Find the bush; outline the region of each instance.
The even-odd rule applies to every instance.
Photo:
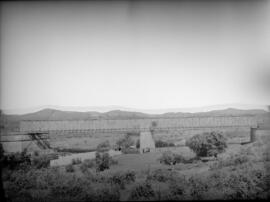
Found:
[[[97,146],[97,150],[98,152],[102,152],[109,151],[111,147],[109,141],[107,140],[101,143]]]
[[[42,155],[40,156],[34,156],[32,160],[32,167],[33,165],[36,169],[47,168],[50,166],[50,162],[51,158],[47,155]]]
[[[134,141],[129,135],[125,135],[123,138],[119,139],[116,143],[117,147],[122,149],[124,148],[128,148],[132,146],[133,144],[134,146]]]
[[[160,163],[167,164],[165,165],[170,165],[174,164],[173,165],[177,163],[192,163],[194,159],[187,159],[183,156],[180,154],[173,153],[172,151],[165,151],[159,159]]]
[[[247,167],[237,166],[239,167],[234,167],[228,171],[226,170],[215,170],[215,172],[212,172],[205,183],[208,183],[212,190],[219,190],[222,194],[216,199],[234,199],[232,200],[239,199],[266,199],[269,192],[269,173],[265,170],[258,169],[254,169],[252,166],[248,165]],[[209,195],[205,197],[210,197]]]
[[[83,161],[80,167],[80,169],[84,174],[88,169],[89,168],[93,168],[97,165],[96,164],[94,159],[87,159]]]
[[[176,163],[175,160],[175,156],[173,152],[169,151],[164,151],[166,152],[162,153],[162,155],[159,159],[161,164],[162,163],[167,165],[171,165]]]
[[[155,197],[155,193],[154,190],[149,182],[144,182],[136,185],[132,188],[130,193],[129,200],[150,200],[154,198]]]
[[[104,171],[105,169],[109,169],[110,163],[110,157],[108,153],[104,153],[96,152],[96,170],[99,171]]]
[[[134,182],[136,178],[135,172],[133,171],[127,171],[123,172],[119,171],[120,172],[117,172],[113,174],[109,177],[109,182],[112,183],[113,183],[120,186],[121,189],[125,188],[125,185],[131,183],[129,182]]]
[[[180,154],[174,154],[174,159],[175,163],[189,163],[189,160],[188,160],[183,156]]]
[[[160,140],[156,140],[155,142],[155,146],[158,147],[171,147],[175,146],[174,143],[170,143]]]
[[[133,131],[125,133],[129,136],[140,136],[140,132],[136,131]]]
[[[134,148],[123,148],[122,151],[122,153],[127,154],[135,154],[139,153],[139,150]]]
[[[86,198],[85,202],[86,201],[120,201],[120,191],[118,187],[116,186],[112,186],[105,184],[101,184],[100,186],[96,186],[91,193],[88,194],[89,198]]]
[[[150,173],[148,173],[147,178],[147,180],[153,180],[161,182],[166,182],[170,180],[172,180],[172,172],[171,172],[167,170],[166,170],[159,169],[155,170]]]
[[[81,164],[82,163],[81,159],[77,158],[76,159],[72,159],[72,165]]]
[[[7,167],[8,169],[15,170],[25,168],[31,166],[31,159],[30,155],[26,153],[26,149],[25,151],[21,152],[12,153],[2,156],[1,162],[3,167]]]
[[[173,177],[173,179],[170,184],[169,182],[170,199],[175,200],[184,200],[188,199],[186,198],[187,193],[186,193],[188,189],[188,183],[187,183],[185,178],[183,177],[182,177],[179,179],[175,179],[175,177]]]
[[[217,156],[218,153],[224,152],[227,147],[226,140],[221,133],[216,132],[212,132],[210,133],[205,133],[196,135],[189,139],[186,144],[187,144],[188,147],[195,152],[198,157],[202,157]]]
[[[74,168],[72,164],[70,164],[66,166],[65,167],[66,172],[74,172]]]
[[[240,154],[230,154],[230,156],[225,158],[218,158],[218,160],[211,165],[210,168],[213,169],[219,169],[225,167],[233,166],[237,166],[242,164],[248,162],[249,160],[248,156]]]

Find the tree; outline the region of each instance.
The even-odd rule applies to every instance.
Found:
[[[158,125],[156,121],[153,121],[151,122],[150,131],[152,135],[154,133],[157,126]]]
[[[116,143],[117,147],[122,148],[120,149],[125,149],[130,147],[130,146],[134,145],[134,141],[129,135],[125,135],[123,138],[119,139]]]
[[[96,167],[97,171],[104,171],[105,169],[109,169],[110,161],[110,157],[108,153],[104,153],[96,152]]]
[[[216,157],[218,153],[220,153],[224,152],[227,147],[226,139],[224,137],[221,132],[217,132],[213,131],[215,132],[208,132],[201,134],[196,135],[189,139],[186,144],[189,148],[195,152],[198,157],[205,157],[214,156]]]

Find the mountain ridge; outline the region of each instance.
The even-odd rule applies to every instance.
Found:
[[[104,119],[133,118],[154,118],[173,117],[177,118],[178,117],[201,116],[224,116],[251,115],[255,115],[267,113],[267,111],[260,109],[251,109],[245,110],[241,109],[229,108],[221,110],[214,110],[206,112],[197,112],[193,113],[189,112],[169,112],[161,114],[150,114],[139,112],[128,111],[118,110],[114,110],[106,112],[102,112],[90,111],[86,112],[70,111],[64,111],[48,108],[44,109],[36,112],[19,115],[14,115],[2,114],[9,120],[15,120],[19,121],[26,120],[79,120]]]

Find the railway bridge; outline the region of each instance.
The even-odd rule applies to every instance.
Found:
[[[72,134],[75,136],[82,133],[86,135],[89,134],[89,135],[97,133],[123,133],[134,132],[146,134],[149,130],[151,123],[156,122],[155,131],[163,131],[178,130],[182,131],[189,130],[199,130],[206,129],[210,130],[231,129],[243,128],[250,129],[250,140],[255,142],[255,135],[257,130],[261,130],[270,129],[270,120],[269,116],[262,117],[252,116],[202,116],[202,117],[162,118],[151,118],[129,119],[115,119],[87,120],[65,121],[24,121],[20,122],[20,129],[18,132],[6,134],[1,134],[1,143],[14,142],[21,142],[26,141],[31,142],[35,142],[38,147],[42,149],[50,149],[50,138],[53,133],[54,135],[61,134]]]

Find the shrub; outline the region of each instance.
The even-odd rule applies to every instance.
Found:
[[[119,171],[120,172],[117,172],[113,174],[109,177],[109,182],[119,185],[122,189],[125,188],[125,185],[131,182],[134,182],[136,178],[135,172],[133,171],[127,171],[123,172]]]
[[[192,163],[194,159],[193,158],[191,159],[187,159],[183,156],[180,154],[173,153],[172,151],[165,151],[159,159],[160,163],[167,164],[165,165],[170,165],[178,163]]]
[[[95,186],[95,187],[92,192],[88,194],[89,198],[88,198],[84,201],[119,201],[120,199],[120,191],[118,187],[116,186],[111,186],[106,184],[102,184],[99,186]]]
[[[96,152],[96,167],[97,171],[104,171],[105,169],[109,169],[110,163],[110,157],[108,153],[104,153]]]
[[[234,199],[232,200],[239,199],[267,199],[267,192],[269,195],[269,188],[270,188],[269,184],[267,186],[267,182],[269,183],[269,175],[266,170],[256,169],[249,165],[250,166],[244,167],[239,166],[229,170],[229,172],[224,170],[217,170],[210,175],[207,180],[208,184],[211,186],[212,190],[220,190],[223,194],[217,199]],[[268,180],[267,178],[268,175]]]
[[[134,148],[123,148],[122,151],[122,153],[127,154],[135,154],[139,153],[139,150]]]
[[[30,165],[31,167],[31,159],[30,155],[26,153],[26,150],[22,152],[19,152],[8,154],[2,157],[2,166],[5,167],[6,167],[12,170],[15,170],[29,167]]]
[[[131,190],[129,198],[131,200],[150,200],[154,198],[155,197],[155,193],[154,190],[149,182],[142,182],[144,183],[140,183],[134,186]]]
[[[204,196],[205,192],[207,192],[209,188],[209,184],[208,179],[203,176],[197,175],[196,174],[192,176],[187,180],[187,186],[189,187],[188,192],[190,199],[195,200],[201,200],[205,199]]]
[[[170,147],[175,146],[174,143],[170,143],[160,140],[156,140],[155,142],[155,146],[158,147]]]
[[[32,162],[32,166],[33,166],[37,169],[45,168],[49,167],[51,158],[47,155],[40,155],[42,156],[37,156],[33,157]]]
[[[87,159],[83,161],[80,167],[80,169],[84,174],[88,169],[89,168],[93,168],[97,165],[96,164],[94,159]]]
[[[107,140],[101,143],[97,146],[97,150],[98,152],[102,152],[109,151],[111,147],[109,141]]]
[[[66,166],[65,167],[66,172],[74,172],[74,168],[72,164],[70,164]]]
[[[129,136],[140,136],[140,132],[136,131],[133,131],[125,133]]]
[[[189,139],[186,144],[187,144],[188,147],[195,152],[198,157],[204,157],[213,156],[217,156],[218,153],[224,152],[227,147],[226,140],[221,133],[217,132],[213,132],[209,133],[205,133],[196,135]]]
[[[72,159],[72,165],[81,164],[82,163],[81,159],[77,158],[76,159]]]
[[[183,200],[187,199],[186,196],[188,188],[187,186],[188,184],[185,179],[184,177],[179,178],[181,179],[177,179],[173,178],[173,179],[169,184],[170,198],[174,200]]]
[[[167,165],[171,165],[176,163],[175,158],[175,154],[173,152],[169,151],[164,151],[166,152],[163,152],[161,157],[159,159],[161,164],[162,163]]]
[[[123,148],[121,149],[125,148],[128,148],[132,146],[133,144],[134,146],[134,141],[129,135],[125,135],[125,136],[117,141],[116,144],[118,148]]]
[[[187,163],[190,161],[188,160],[183,156],[180,154],[174,154],[174,161],[177,163]]]
[[[210,166],[210,167],[212,170],[215,169],[219,169],[225,167],[233,166],[237,166],[247,162],[250,160],[249,157],[240,153],[241,154],[230,154],[230,156],[229,157],[221,158],[217,158],[219,159]]]
[[[172,172],[171,172],[167,170],[158,169],[156,170],[155,170],[150,173],[148,173],[147,178],[147,180],[153,180],[161,182],[166,182],[172,179]]]

